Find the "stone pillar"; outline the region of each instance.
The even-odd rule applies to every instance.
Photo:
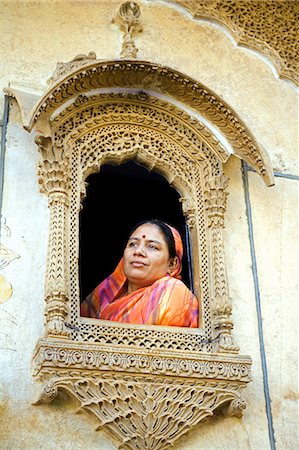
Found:
[[[58,338],[67,338],[69,333],[64,324],[68,313],[68,289],[67,282],[68,278],[67,267],[67,247],[66,242],[67,212],[69,205],[70,176],[69,173],[69,156],[65,153],[64,148],[53,143],[51,138],[38,135],[35,140],[41,155],[41,160],[38,171],[39,183],[41,186],[41,192],[48,194],[48,203],[50,211],[50,221],[47,264],[45,294],[46,308],[45,312],[46,320],[46,335]]]
[[[210,246],[212,270],[212,311],[215,336],[219,338],[217,351],[222,352],[237,353],[239,348],[235,343],[232,335],[233,323],[231,319],[232,305],[229,295],[226,271],[223,238],[222,232],[224,225],[224,215],[226,208],[227,191],[225,192],[228,182],[228,180],[223,174],[208,181],[206,185],[205,197],[205,201],[208,218],[208,225],[210,232]]]

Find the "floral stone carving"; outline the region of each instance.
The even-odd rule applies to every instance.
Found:
[[[142,31],[142,25],[141,27],[140,17],[141,13],[138,4],[132,1],[127,1],[120,6],[119,12],[117,16],[113,18],[112,22],[118,25],[121,31],[125,32],[124,33],[122,48],[121,57],[127,59],[132,59],[136,58],[138,50],[135,45],[132,35]]]

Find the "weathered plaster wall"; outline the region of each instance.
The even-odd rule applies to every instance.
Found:
[[[0,306],[1,335],[0,340],[3,356],[0,390],[1,448],[10,449],[48,449],[89,448],[113,449],[116,445],[103,433],[95,433],[86,417],[75,415],[75,405],[62,399],[49,406],[31,407],[37,388],[31,377],[31,357],[37,340],[43,333],[43,286],[45,266],[48,213],[45,197],[38,192],[36,173],[38,155],[31,136],[22,129],[15,104],[11,110],[6,147],[4,196],[2,212],[11,231],[11,237],[5,237],[4,244],[21,256],[4,269],[3,273],[13,286],[13,296]],[[244,49],[236,48],[220,29],[206,22],[191,20],[175,8],[156,1],[145,1],[141,3],[144,31],[135,38],[139,50],[138,57],[173,67],[203,83],[221,97],[235,110],[268,153],[276,171],[298,175],[297,99],[294,89],[287,82],[276,79],[271,70],[258,56]],[[297,387],[297,337],[296,269],[298,262],[298,180],[276,178],[276,187],[267,189],[256,174],[249,173],[250,205],[252,209],[254,241],[256,253],[264,336],[274,428],[277,449],[296,449]],[[14,86],[37,93],[43,91],[46,80],[54,70],[57,61],[68,61],[78,54],[95,50],[99,59],[112,59],[120,57],[121,33],[110,21],[121,2],[104,0],[99,2],[80,1],[34,2],[1,1],[0,35],[1,62],[0,87]],[[179,442],[177,448],[188,450],[224,448],[237,449],[270,449],[266,417],[255,296],[242,175],[239,161],[231,158],[224,168],[230,182],[225,238],[229,285],[234,308],[235,335],[243,353],[253,357],[253,381],[246,392],[247,408],[243,420],[218,418],[199,426]]]

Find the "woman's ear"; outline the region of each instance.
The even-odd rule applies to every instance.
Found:
[[[169,273],[171,276],[173,272],[177,269],[179,262],[179,258],[176,256],[170,260],[169,265]]]

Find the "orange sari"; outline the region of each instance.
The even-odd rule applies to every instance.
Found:
[[[99,284],[85,300],[81,306],[81,316],[127,323],[159,325],[186,327],[197,327],[201,326],[199,319],[199,303],[197,299],[180,279],[181,264],[183,249],[181,238],[177,230],[171,227],[175,242],[176,253],[179,259],[179,263],[175,271],[171,276],[167,274],[163,277],[155,281],[152,285],[141,288],[127,295],[126,292],[127,280],[123,268],[123,260],[122,258],[114,272]]]

